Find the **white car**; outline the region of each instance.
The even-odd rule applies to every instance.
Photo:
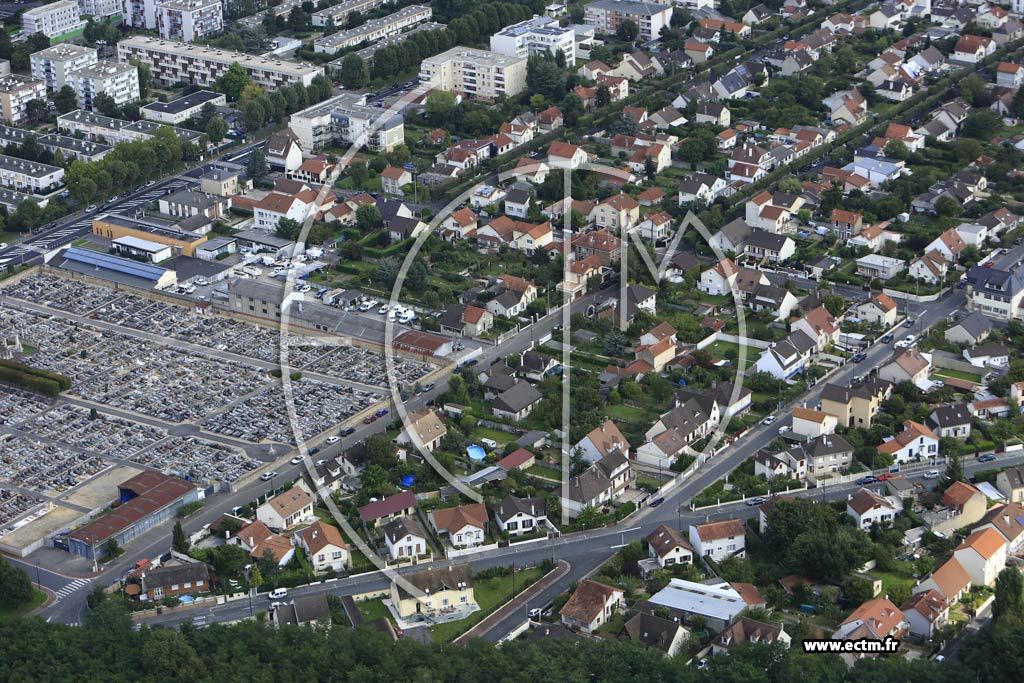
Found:
[[[773,424],[776,420],[776,416],[772,415],[768,415],[763,421],[764,426],[765,425],[769,425]]]
[[[387,314],[389,312],[390,308],[387,304],[382,304],[378,309],[378,314],[383,315]]]
[[[908,348],[914,344],[917,340],[916,336],[911,334],[898,341],[895,346],[898,348]]]
[[[8,248],[8,244],[4,242],[0,242],[0,250],[2,250]]]
[[[939,478],[940,474],[938,470],[933,469],[925,472],[922,478],[929,479],[935,479]]]
[[[300,456],[294,456],[290,461],[291,464],[294,465],[300,464],[302,461],[302,457]]]
[[[374,302],[370,301],[366,301],[359,305],[359,312],[367,312],[373,308]]]
[[[297,289],[301,293],[309,292],[311,290],[311,286],[308,284],[304,284]]]
[[[326,443],[331,444],[338,443],[336,442],[340,441],[340,437],[336,436],[331,436],[326,439]]]

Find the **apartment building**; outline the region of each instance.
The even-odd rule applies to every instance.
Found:
[[[72,85],[71,73],[77,69],[95,64],[98,59],[98,54],[95,49],[74,44],[62,43],[34,53],[30,56],[31,72],[33,78],[44,81],[47,88],[52,91],[58,91],[65,85]]]
[[[301,147],[307,150],[321,149],[325,144],[336,141],[363,146],[372,151],[382,151],[389,152],[404,141],[404,118],[400,115],[365,105],[365,96],[346,93],[329,99],[317,105],[291,115],[289,121],[290,128],[298,136]]]
[[[126,25],[133,28],[148,29],[156,28],[157,23],[156,14],[156,4],[155,0],[122,0],[122,6],[123,20]]]
[[[104,19],[122,14],[123,9],[121,0],[79,0],[78,2],[81,15],[91,16],[98,20]]]
[[[458,46],[436,56],[423,60],[419,77],[421,82],[429,83],[433,88],[453,92],[468,97],[486,100],[493,100],[503,95],[508,96],[518,95],[526,86],[527,58],[504,55],[490,51]]]
[[[118,60],[126,63],[135,58],[142,63],[150,65],[155,85],[172,85],[182,81],[208,88],[236,62],[242,66],[255,84],[271,90],[298,82],[308,86],[317,75],[323,74],[323,67],[260,56],[256,56],[203,46],[142,36],[133,36],[117,43]]]
[[[143,107],[139,110],[143,118],[172,125],[180,124],[199,114],[204,106],[208,104],[215,106],[226,106],[226,96],[222,93],[205,90],[201,90],[168,102],[154,102]]]
[[[29,193],[45,193],[61,185],[65,169],[59,167],[21,159],[0,154],[0,185],[17,191]]]
[[[77,0],[60,0],[60,1],[27,10],[22,15],[22,30],[27,34],[42,33],[52,39],[59,38],[67,34],[84,29],[86,22],[81,19],[79,6]]]
[[[585,6],[584,24],[595,26],[596,33],[614,34],[621,22],[628,20],[633,21],[639,27],[639,39],[644,42],[660,37],[661,30],[671,24],[672,6],[632,0],[597,0]]]
[[[369,21],[358,27],[342,31],[314,40],[315,52],[333,55],[339,51],[365,43],[386,39],[399,34],[409,27],[428,20],[433,16],[430,5],[411,5],[387,16]]]
[[[219,33],[224,29],[224,22],[222,4],[220,0],[167,0],[156,3],[155,16],[160,36],[166,40],[179,40],[185,42],[190,42]]]
[[[146,140],[151,139],[163,124],[142,120],[133,122],[109,117],[83,110],[77,110],[58,117],[57,124],[60,131],[72,135],[79,133],[86,140],[101,141],[112,146],[124,141]],[[196,131],[181,128],[169,127],[181,140],[198,144],[202,134]]]
[[[323,27],[332,26],[336,27],[345,25],[350,14],[357,11],[363,13],[385,4],[389,0],[348,0],[333,6],[321,9],[311,15],[311,24],[316,27]]]
[[[506,27],[491,37],[490,46],[492,51],[509,56],[523,57],[560,51],[564,54],[567,64],[572,66],[576,61],[575,49],[576,39],[574,30],[570,27],[561,27],[556,19],[546,16],[536,16],[532,18]]]
[[[4,121],[9,124],[22,124],[27,118],[27,103],[33,99],[46,100],[46,87],[44,81],[34,79],[16,74],[10,74],[0,78],[0,112]]]
[[[106,145],[56,134],[44,134],[22,128],[0,125],[0,146],[22,146],[30,139],[34,139],[40,148],[55,154],[59,149],[65,159],[81,159],[85,161],[95,161],[100,159],[113,148]]]
[[[72,86],[75,90],[79,107],[90,111],[94,109],[94,99],[101,94],[108,94],[118,106],[136,101],[140,98],[140,90],[138,69],[135,65],[107,60],[100,60],[94,64],[77,69],[71,74]]]

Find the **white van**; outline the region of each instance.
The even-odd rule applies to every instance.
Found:
[[[272,600],[278,600],[287,597],[287,588],[278,588],[273,590],[268,593],[268,598]]]

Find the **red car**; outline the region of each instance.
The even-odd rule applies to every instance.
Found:
[[[363,420],[363,424],[368,424],[372,423],[378,419],[376,415],[371,415],[367,417]]]
[[[888,472],[882,474],[877,477],[877,481],[881,482],[886,481],[893,479],[895,474]]]

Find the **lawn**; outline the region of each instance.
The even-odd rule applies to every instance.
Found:
[[[980,375],[946,368],[935,368],[931,375],[938,377],[947,377],[980,384],[982,379]]]
[[[526,474],[531,474],[535,476],[548,478],[557,481],[561,481],[561,472],[552,468],[543,465],[535,464],[526,470]]]
[[[631,422],[639,422],[645,420],[645,413],[642,409],[624,404],[608,405],[605,411],[609,418]]]
[[[905,586],[908,588],[912,588],[914,584],[914,580],[911,576],[890,572],[883,572],[875,570],[871,570],[868,574],[882,580],[882,594],[888,594],[894,586]]]
[[[21,607],[10,609],[4,608],[0,608],[0,618],[11,616],[23,616],[27,614],[43,604],[46,600],[46,594],[39,590],[33,588],[33,595],[31,600]]]
[[[449,642],[473,626],[513,597],[513,579],[514,577],[516,594],[522,591],[525,582],[538,580],[544,574],[540,567],[516,572],[514,576],[506,576],[473,582],[475,600],[481,608],[464,619],[445,623],[431,627],[431,633],[434,641],[440,643]]]
[[[368,600],[357,603],[360,612],[364,620],[368,622],[383,617],[392,622],[390,610],[384,605],[381,599]]]
[[[478,441],[483,438],[488,438],[500,444],[506,444],[518,439],[519,435],[486,427],[478,426],[473,429],[471,438]]]

